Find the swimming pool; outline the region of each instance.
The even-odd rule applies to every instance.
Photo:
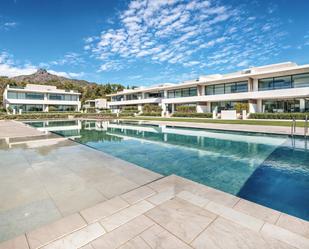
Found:
[[[39,129],[53,131],[60,135],[71,138],[80,143],[164,175],[175,174],[269,207],[304,219],[309,221],[309,153],[306,140],[301,138],[290,138],[286,136],[239,132],[233,132],[199,129],[179,128],[167,126],[161,126],[142,124],[134,122],[124,122],[112,121],[108,122],[90,121],[65,121],[33,122],[29,123]]]

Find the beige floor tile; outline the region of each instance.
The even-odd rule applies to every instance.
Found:
[[[94,186],[102,193],[102,194],[108,198],[111,198],[122,194],[130,191],[140,186],[137,185],[137,184],[131,181],[124,177],[116,175],[113,176],[109,178],[105,178],[104,180]]]
[[[153,189],[158,192],[161,192],[168,188],[175,188],[176,184],[176,180],[175,175],[171,175],[166,177],[165,177],[151,183],[147,185],[149,187]]]
[[[175,197],[175,192],[174,187],[167,187],[169,188],[161,189],[160,192],[154,195],[147,199],[147,200],[155,205],[158,205],[171,199],[174,197]]]
[[[251,230],[227,220],[223,218],[219,217],[204,231],[192,242],[192,246],[197,249],[249,249],[292,249],[294,248],[281,242],[271,239],[267,240],[257,232]]]
[[[260,230],[264,223],[265,222],[256,218],[237,211],[231,208],[225,207],[227,206],[222,205],[212,202],[208,203],[205,208],[211,212],[212,212],[223,217],[236,223],[258,232]]]
[[[216,215],[208,211],[194,205],[190,204],[190,203],[178,198],[174,198],[154,208],[145,214],[155,221],[166,229],[173,234],[185,241],[189,243],[216,218]]]
[[[87,225],[83,218],[78,214],[74,214],[69,216],[68,216],[50,224],[44,226],[32,231],[28,232],[27,235],[28,241],[31,249],[38,248],[43,246],[57,239],[82,228],[86,226]]]
[[[27,241],[25,235],[21,235],[13,239],[0,243],[0,249],[29,249]]]
[[[90,245],[92,244],[88,244],[84,246],[78,249],[92,249],[94,248]]]
[[[177,197],[187,201],[195,205],[200,207],[204,207],[210,202],[209,200],[199,196],[191,193],[192,192],[185,191],[183,191],[179,193],[178,192]]]
[[[153,249],[140,237],[138,236],[129,241],[125,244],[122,246],[118,248],[120,249]]]
[[[191,247],[186,244],[182,241],[158,225],[154,225],[142,233],[141,232],[140,236],[151,248],[166,249],[190,249]]]
[[[92,223],[99,220],[111,215],[119,211],[120,210],[125,208],[129,206],[129,204],[119,197],[114,198],[98,204],[94,206],[81,211],[81,214],[88,223]]]
[[[42,247],[44,249],[74,249],[79,248],[85,245],[103,235],[105,232],[101,225],[98,223],[93,223],[73,233],[62,238],[51,243],[46,246]]]
[[[280,212],[277,211],[255,203],[242,199],[234,206],[235,211],[236,210],[239,211],[248,215],[253,216],[266,222],[273,224],[277,221],[280,215]]]
[[[101,220],[100,222],[107,231],[111,231],[116,228],[139,216],[143,214],[149,210],[154,207],[154,205],[147,201],[143,200],[144,201],[139,202],[112,215]]]
[[[122,195],[121,197],[128,202],[128,203],[133,204],[137,202],[145,199],[157,193],[150,188],[146,186],[144,186],[137,189],[131,191],[127,193]]]
[[[309,222],[292,216],[282,213],[276,224],[276,225],[286,229],[303,236],[309,239]]]
[[[200,195],[212,201],[223,205],[231,208],[240,200],[239,198],[235,196],[224,192],[216,189],[205,186],[205,187],[204,191],[200,193]]]
[[[302,249],[308,249],[309,247],[309,239],[294,233],[290,232],[290,231],[277,226],[272,224],[266,223],[261,230],[262,234],[276,239],[286,243],[297,248]]]
[[[150,219],[142,215],[125,224],[110,232],[105,234],[91,243],[94,248],[97,249],[113,249],[117,248],[132,239],[145,230],[154,224]]]
[[[104,201],[107,200],[98,190],[91,188],[88,188],[80,190],[80,189],[72,191],[65,192],[54,195],[53,193],[52,198],[54,202],[62,214],[64,216],[69,215],[71,214],[92,206]]]

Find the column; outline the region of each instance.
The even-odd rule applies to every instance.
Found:
[[[166,114],[167,110],[167,105],[164,103],[162,103],[161,106],[162,110],[161,115],[163,118]]]
[[[262,106],[262,100],[261,99],[257,99],[257,105],[256,112],[260,113],[263,112],[264,112]]]
[[[197,103],[196,108],[196,112],[199,113],[206,113],[208,108],[207,107],[207,103]]]
[[[257,111],[257,100],[250,100],[248,101],[249,109],[249,113],[256,113]]]
[[[305,99],[301,99],[299,100],[300,108],[300,112],[304,112],[305,110]]]
[[[139,104],[138,107],[138,112],[142,112],[143,111],[142,104]]]

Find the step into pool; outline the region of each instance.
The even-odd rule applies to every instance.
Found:
[[[309,156],[308,141],[302,138],[291,138],[287,136],[252,133],[170,127],[144,124],[139,122],[129,122],[109,121],[109,122],[71,120],[67,121],[29,122],[29,124],[40,129],[54,132],[62,136],[69,137],[77,142],[143,167],[164,175],[175,174],[269,207],[304,219],[309,221]]]

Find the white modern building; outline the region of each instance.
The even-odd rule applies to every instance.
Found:
[[[3,98],[4,107],[8,110],[8,109],[12,109],[13,113],[34,112],[44,112],[53,111],[57,112],[66,111],[80,111],[81,103],[79,99],[80,93],[76,92],[72,90],[65,90],[59,89],[55,86],[30,84],[28,84],[24,87],[19,87],[7,85],[4,91]]]
[[[99,109],[97,110],[102,109],[108,109],[108,104],[106,99],[102,98],[97,98],[99,99],[87,100],[86,100],[84,105],[82,106],[86,109],[90,108]]]
[[[137,106],[140,112],[145,104],[152,104],[161,106],[162,110],[162,115],[168,115],[175,112],[178,105],[188,105],[195,106],[197,113],[209,112],[212,113],[219,113],[223,110],[233,110],[236,103],[247,103],[249,107],[249,113],[262,112],[300,112],[309,111],[309,65],[300,65],[290,62],[282,63],[250,68],[237,72],[222,75],[220,74],[201,76],[198,79],[184,82],[179,84],[165,84],[149,87],[143,87],[132,90],[127,90],[109,95],[112,99],[108,106],[115,112],[121,111],[124,106]]]

